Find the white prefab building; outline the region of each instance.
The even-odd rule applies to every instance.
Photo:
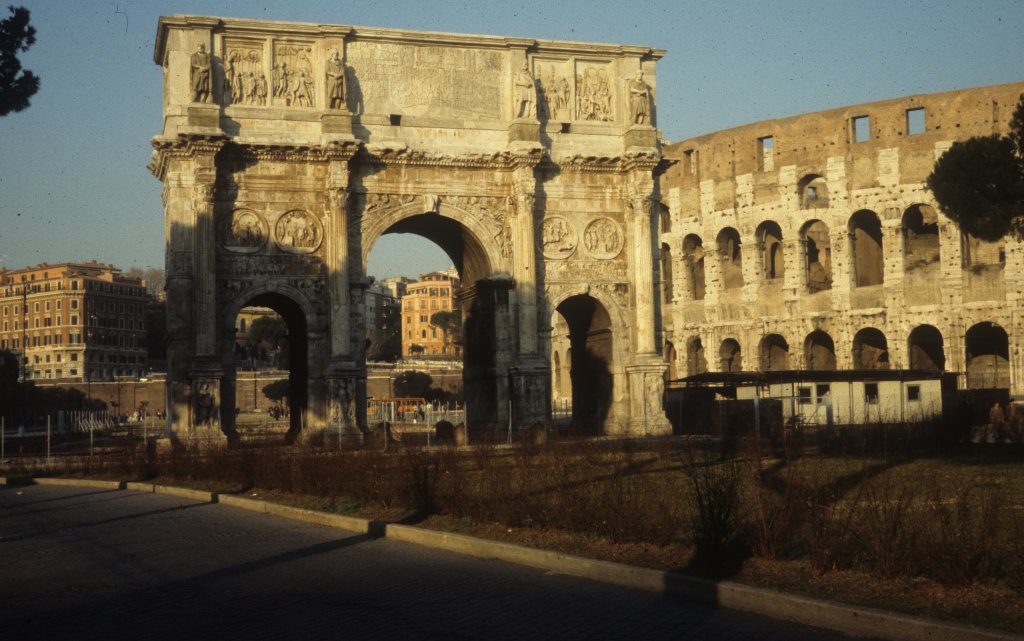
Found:
[[[772,400],[781,401],[782,417],[788,424],[795,416],[800,423],[811,425],[856,425],[861,424],[915,422],[941,417],[945,396],[955,390],[955,379],[935,373],[902,370],[846,370],[842,371],[786,371],[726,374],[707,373],[679,380],[685,389],[714,390],[716,399],[722,400],[755,401]]]

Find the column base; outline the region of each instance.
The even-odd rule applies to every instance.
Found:
[[[651,355],[639,363],[625,367],[629,382],[630,396],[630,434],[637,436],[667,436],[672,434],[672,427],[664,412],[664,377],[666,366],[657,355]]]

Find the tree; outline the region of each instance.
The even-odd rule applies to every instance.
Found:
[[[279,409],[283,409],[283,404],[288,402],[290,390],[290,382],[286,379],[280,379],[267,384],[263,386],[262,391],[264,397],[274,402]]]
[[[933,192],[941,210],[958,225],[962,231],[982,240],[995,241],[1009,234],[1024,240],[1024,95],[1022,95],[1010,124],[1011,133],[1006,136],[995,135],[972,138],[954,143],[938,160],[927,180],[928,187]]]
[[[280,317],[263,316],[254,320],[250,326],[247,336],[247,345],[259,353],[268,355],[272,361],[277,360],[277,355],[280,355],[280,362],[271,364],[282,367],[287,367],[288,359],[288,329],[286,324]]]
[[[22,7],[9,6],[12,16],[0,22],[0,116],[4,116],[12,112],[22,111],[30,105],[29,99],[39,90],[39,78],[29,70],[23,70],[17,54],[28,50],[35,41],[35,29],[29,25],[29,11]]]
[[[164,289],[166,279],[165,270],[158,268],[150,268],[144,269],[137,267],[131,267],[125,274],[126,277],[145,280],[147,293],[152,296],[156,295]]]
[[[432,376],[424,372],[412,370],[402,372],[395,377],[393,384],[394,396],[401,398],[414,398],[427,397],[433,382]]]
[[[448,353],[448,347],[461,341],[461,318],[457,311],[443,310],[432,314],[430,318],[431,325],[438,327],[442,330],[445,348],[445,353]]]
[[[367,350],[367,359],[370,361],[384,361],[391,362],[401,358],[401,338],[399,328],[395,327],[384,331],[375,332],[376,341],[370,341]]]

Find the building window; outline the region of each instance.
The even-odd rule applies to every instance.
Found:
[[[71,309],[78,309],[78,300],[76,299],[72,299],[70,303],[71,303]]]
[[[801,405],[807,405],[811,404],[811,397],[812,389],[809,387],[798,387],[798,403]]]
[[[774,136],[767,136],[758,139],[758,162],[760,171],[772,171],[774,168]]]
[[[817,404],[823,404],[826,395],[830,394],[830,384],[817,384],[816,387],[816,400]]]
[[[878,389],[878,383],[865,383],[865,402],[868,404],[878,404],[879,400]]]
[[[925,133],[926,128],[925,113],[925,108],[919,108],[909,109],[906,111],[907,129],[908,135],[916,135]]]
[[[907,385],[907,402],[918,402],[921,400],[920,391],[920,385]]]
[[[854,117],[852,120],[853,136],[855,142],[868,142],[871,138],[871,134],[870,117],[866,115]]]

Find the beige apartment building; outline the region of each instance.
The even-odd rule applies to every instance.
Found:
[[[449,270],[445,272],[437,272],[421,275],[420,280],[407,286],[406,294],[402,299],[402,356],[434,356],[449,355],[457,358],[462,354],[461,345],[455,342],[455,337],[447,335],[442,327],[434,325],[430,318],[439,311],[455,311],[457,318],[461,319],[461,312],[456,296],[460,286],[459,278]]]
[[[147,372],[146,310],[149,301],[144,280],[125,277],[113,265],[90,263],[45,264],[17,270],[0,270],[0,348],[22,356],[24,380],[61,379],[83,381],[113,380],[119,376],[139,377]]]

